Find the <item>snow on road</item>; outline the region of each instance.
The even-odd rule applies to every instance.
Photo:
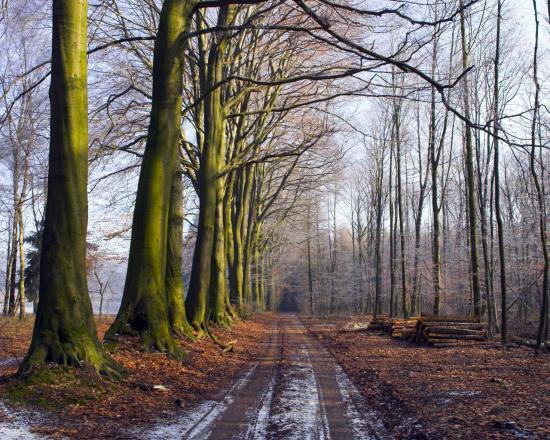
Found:
[[[346,409],[346,414],[350,420],[354,435],[354,440],[389,440],[392,438],[387,431],[384,425],[378,415],[374,410],[360,412],[354,403],[363,399],[359,391],[339,365],[335,365],[336,375],[336,379],[341,396]]]
[[[369,408],[360,392],[319,342],[310,336],[295,315],[281,317],[278,326],[281,333],[267,344],[269,353],[240,378],[227,393],[216,400],[210,400],[180,414],[176,422],[160,424],[153,429],[140,433],[139,437],[151,440],[167,439],[206,440],[392,440],[377,414]],[[281,337],[285,342],[282,352]]]
[[[280,380],[280,386],[281,390],[276,403],[272,409],[268,429],[268,438],[274,438],[284,440],[326,440],[329,436],[328,421],[322,405],[322,399],[308,351],[305,346],[301,346],[298,350],[293,349],[289,364],[285,369]]]
[[[143,438],[150,440],[178,439],[195,440],[204,440],[208,438],[215,423],[233,402],[235,393],[246,385],[250,379],[256,368],[255,364],[250,370],[235,383],[223,397],[221,400],[209,400],[204,402],[180,416],[178,421],[174,423],[160,425],[143,434]]]
[[[2,417],[0,424],[0,439],[5,440],[32,440],[40,438],[30,431],[30,427],[25,419],[19,412],[8,409],[1,401],[0,403],[0,414],[7,415],[6,420]]]
[[[247,418],[246,416],[248,427],[244,439],[263,439],[267,437],[267,432],[273,398],[275,383],[276,385],[275,375],[273,375],[268,384],[267,389],[263,392],[258,409],[250,408],[247,412]]]

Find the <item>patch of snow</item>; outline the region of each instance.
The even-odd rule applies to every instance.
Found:
[[[346,408],[346,414],[351,422],[355,440],[389,440],[393,438],[387,431],[377,411],[371,410],[365,413],[358,410],[354,402],[363,399],[359,391],[339,365],[335,364],[336,381]]]
[[[259,403],[259,409],[255,412],[253,407],[247,416],[247,419],[249,426],[245,435],[245,439],[249,440],[260,439],[265,439],[267,435],[267,430],[272,403],[275,383],[275,376],[273,373]]]
[[[477,391],[451,391],[446,393],[446,395],[453,397],[475,397],[480,395],[481,393]]]
[[[192,409],[178,416],[179,422],[167,424],[163,423],[144,433],[143,438],[150,440],[176,439],[178,438],[190,440],[206,440],[210,435],[215,423],[222,415],[234,400],[234,394],[248,383],[258,364],[255,364],[249,371],[238,380],[234,384],[220,401],[212,400],[206,401]]]
[[[283,385],[276,407],[272,412],[270,422],[284,429],[277,432],[277,439],[286,440],[326,440],[328,436],[328,423],[320,405],[320,397],[318,392],[317,381],[307,349],[303,346],[291,356],[291,364],[285,372],[281,381]]]
[[[10,410],[0,401],[0,412],[6,414],[10,414],[10,420],[6,421],[0,422],[0,439],[5,440],[28,440],[39,439],[39,437],[32,433],[28,424],[22,417]]]
[[[15,366],[18,366],[18,362],[16,358],[8,358],[6,359],[1,359],[0,362],[0,370],[2,369],[6,369],[11,368]]]

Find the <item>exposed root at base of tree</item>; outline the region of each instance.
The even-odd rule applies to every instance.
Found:
[[[100,345],[88,340],[84,340],[79,343],[63,344],[58,341],[42,341],[33,345],[26,356],[18,369],[17,376],[23,378],[35,375],[43,369],[50,363],[61,365],[67,367],[73,367],[78,368],[87,367],[100,375],[115,379],[122,377],[124,373],[124,369],[109,356]]]
[[[221,313],[211,316],[210,322],[218,326],[226,328],[229,328],[235,323],[233,318],[225,311],[221,312]]]
[[[133,328],[129,322],[124,322],[120,320],[116,320],[105,335],[105,340],[116,342],[123,336],[138,336],[142,342],[142,348],[145,350],[155,350],[172,356],[180,360],[184,358],[186,354],[182,349],[178,347],[173,334],[177,335],[180,330],[172,331],[168,330],[168,325],[159,327],[166,327],[166,329],[162,328],[152,329],[154,328],[137,329]],[[185,332],[185,329],[181,329],[183,335],[193,339],[192,332],[189,337]]]
[[[210,329],[209,322],[203,322],[199,324],[195,323],[190,323],[196,331],[195,335],[197,339],[204,337],[211,339],[215,343],[222,349],[222,353],[228,352],[233,350],[234,345],[237,341],[224,342],[219,339]],[[226,326],[220,326],[227,329],[231,327],[228,325]]]
[[[176,325],[172,325],[172,332],[174,337],[178,339],[186,339],[186,338],[192,341],[196,341],[196,336],[195,336],[193,327],[186,322],[184,324]]]
[[[154,334],[148,331],[146,331],[140,335],[142,341],[142,345],[145,350],[149,350],[152,349],[169,355],[181,360],[185,357],[186,353],[177,345],[174,339],[171,334],[162,336],[163,335]]]

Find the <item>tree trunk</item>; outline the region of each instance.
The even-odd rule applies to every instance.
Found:
[[[22,202],[20,202],[18,209],[18,218],[19,228],[18,226],[19,234],[18,240],[19,244],[19,282],[18,286],[19,294],[19,319],[21,320],[25,319],[26,313],[25,305],[26,307],[25,284],[24,282],[25,278],[24,274],[25,272],[25,264],[24,241],[24,227],[22,207]]]
[[[539,323],[535,350],[536,354],[540,353],[544,337],[548,319],[549,293],[550,282],[549,278],[550,260],[547,244],[546,217],[544,201],[544,193],[536,168],[535,158],[537,135],[537,126],[539,115],[539,107],[540,85],[538,79],[538,48],[539,40],[538,35],[539,29],[539,25],[536,0],[533,0],[533,4],[535,21],[535,43],[533,59],[533,73],[535,92],[533,116],[531,128],[531,142],[530,169],[533,182],[536,191],[539,226],[539,236],[543,257],[543,278],[542,293]]]
[[[179,166],[173,174],[173,179],[170,200],[170,205],[168,219],[167,253],[165,282],[166,296],[170,326],[174,334],[181,336],[193,337],[192,329],[187,320],[184,302],[184,290],[182,274],[182,262],[184,213],[183,190],[182,174]]]
[[[394,138],[396,149],[396,169],[397,185],[396,189],[397,193],[397,201],[400,243],[400,256],[402,300],[402,310],[405,320],[410,316],[410,304],[407,289],[406,269],[405,248],[404,222],[403,215],[403,202],[402,191],[401,168],[401,145],[400,122],[400,114],[401,112],[400,103],[396,103],[394,106],[393,122]]]
[[[10,258],[11,258],[9,280],[10,280],[8,288],[9,289],[8,298],[8,316],[15,316],[16,302],[16,289],[17,283],[16,279],[17,271],[17,258],[19,250],[18,228],[17,203],[14,203],[14,210],[12,228],[12,246]]]
[[[218,175],[225,161],[225,114],[222,102],[222,87],[215,87],[223,78],[223,66],[226,43],[225,36],[221,35],[211,48],[208,57],[205,90],[206,97],[204,103],[205,120],[204,124],[205,138],[200,160],[199,181],[200,208],[196,242],[194,251],[189,290],[186,300],[186,305],[190,323],[199,332],[208,332],[207,324],[212,312],[216,314],[216,320],[222,320],[222,297],[225,302],[226,291],[225,282],[225,259],[223,221],[223,184],[225,180]],[[225,26],[230,22],[234,9],[225,5],[219,11],[218,26]]]
[[[128,268],[122,302],[116,319],[108,332],[109,337],[119,334],[140,334],[146,346],[173,353],[178,353],[170,323],[166,290],[169,215],[174,173],[178,165],[182,99],[183,51],[181,35],[188,30],[195,1],[183,0],[164,0],[155,44],[153,68],[153,94],[151,116],[146,146],[141,168],[134,212]]]
[[[507,296],[506,267],[505,257],[503,221],[501,213],[500,202],[499,148],[498,129],[499,124],[498,120],[499,114],[499,83],[500,43],[501,16],[502,4],[501,0],[497,0],[497,13],[496,48],[494,62],[494,95],[493,118],[494,167],[495,212],[497,223],[497,234],[499,250],[500,278],[502,311],[501,314],[501,331],[502,343],[506,344],[508,339],[507,328],[508,313]],[[489,304],[490,314],[493,306]]]
[[[470,247],[470,261],[473,302],[474,316],[481,317],[481,297],[480,292],[479,279],[477,227],[475,181],[473,161],[473,151],[471,127],[468,124],[471,119],[470,104],[470,96],[468,74],[463,77],[463,91],[464,115],[467,121],[465,124],[465,145],[466,155],[465,159],[468,196],[468,204]],[[464,6],[463,0],[459,0],[462,50],[462,66],[464,70],[469,69],[468,50],[466,39],[466,28]]]
[[[432,280],[434,292],[433,313],[439,315],[441,308],[441,264],[440,227],[439,214],[440,210],[438,198],[438,169],[441,150],[436,151],[436,115],[435,88],[431,87],[430,115],[429,144],[429,153],[431,165],[432,212],[433,233],[432,234]],[[434,44],[432,54],[432,72],[435,72],[437,55],[437,43],[434,39]]]
[[[11,281],[11,272],[12,256],[11,258],[13,243],[13,234],[8,234],[8,239],[6,257],[6,273],[4,286],[5,286],[4,296],[3,311],[3,315],[6,316],[8,315],[9,307],[9,300]],[[8,225],[8,230],[11,230],[11,218]]]
[[[310,219],[310,209],[308,206],[307,221],[307,242],[306,240],[307,250],[308,277],[309,308],[310,315],[313,315],[314,306],[313,301],[313,274],[311,254],[311,239],[310,234],[311,230]]]
[[[210,299],[211,305],[210,319],[216,324],[226,326],[232,322],[226,306],[227,287],[226,274],[226,256],[225,243],[224,220],[224,208],[223,204],[224,198],[224,179],[218,178],[216,214],[215,239],[212,257]]]
[[[30,348],[18,371],[18,376],[25,376],[49,362],[79,367],[84,363],[90,364],[98,371],[108,374],[115,373],[116,365],[104,352],[98,339],[87,285],[86,264],[88,139],[87,106],[87,2],[83,0],[53,0],[52,46],[50,95],[51,111],[48,185],[40,271],[39,304]]]
[[[382,283],[381,252],[382,230],[382,217],[383,213],[382,198],[384,170],[383,155],[377,166],[376,201],[376,226],[375,249],[375,293],[374,310],[373,312],[375,317],[381,313],[381,299]]]

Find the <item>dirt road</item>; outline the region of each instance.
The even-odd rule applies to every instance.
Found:
[[[391,439],[377,417],[365,404],[361,395],[320,342],[310,335],[295,315],[280,315],[273,327],[264,354],[227,392],[179,416],[175,423],[160,425],[140,435],[144,438],[153,439],[226,440],[278,439],[291,440],[346,440]]]

